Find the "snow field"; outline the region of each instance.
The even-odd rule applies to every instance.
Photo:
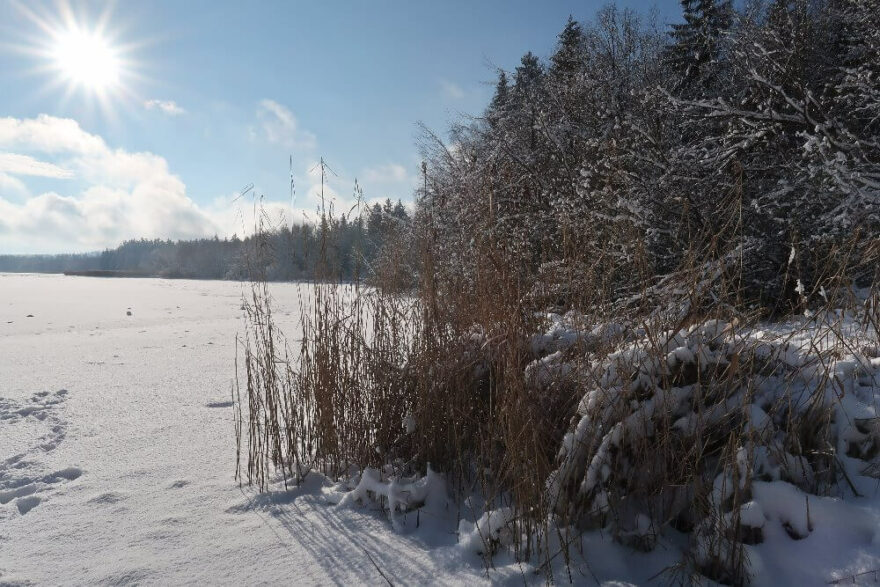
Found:
[[[383,572],[393,583],[476,584],[487,581],[479,560],[463,565],[457,554],[454,516],[429,525],[422,514],[419,532],[407,531],[416,515],[399,513],[402,531],[394,531],[380,505],[368,503],[338,508],[339,488],[319,476],[310,476],[303,487],[286,490],[279,484],[263,496],[239,485],[233,480],[235,449],[230,390],[234,369],[234,336],[243,330],[239,283],[69,277],[42,275],[0,275],[0,584],[383,584]],[[272,285],[277,305],[276,318],[290,339],[295,339],[296,284]]]
[[[231,397],[235,334],[244,330],[240,283],[0,275],[0,584],[384,584],[542,584],[545,576],[539,562],[517,564],[510,551],[512,509],[485,509],[477,495],[456,504],[446,493],[441,471],[403,480],[372,468],[341,483],[312,473],[300,487],[285,488],[279,478],[263,495],[235,484]],[[741,525],[760,530],[762,541],[744,546],[754,584],[820,585],[835,580],[869,581],[880,566],[880,484],[865,472],[876,409],[877,353],[854,344],[852,353],[834,358],[827,396],[852,418],[836,423],[842,459],[857,491],[824,496],[809,494],[797,485],[816,473],[762,449],[736,455],[738,466],[752,469],[751,496],[737,512]],[[729,358],[718,339],[727,331],[722,323],[708,323],[664,338],[665,361],[649,363],[621,326],[609,325],[591,329],[572,326],[565,317],[550,316],[548,334],[533,341],[538,359],[527,369],[539,386],[582,374],[582,367],[569,363],[571,349],[618,345],[618,352],[600,365],[602,386],[614,387],[634,363],[647,367],[643,382],[651,382],[650,372],[672,371]],[[645,553],[616,542],[605,526],[580,534],[550,525],[549,547],[555,580],[580,584],[644,584],[669,580],[664,571],[679,562],[694,538],[671,528],[659,528],[645,513],[633,512],[630,539],[652,547]],[[780,427],[767,403],[783,379],[794,393],[813,385],[810,353],[795,339],[755,348],[791,370],[769,375],[744,416],[756,438],[770,438]],[[653,411],[683,404],[685,387],[655,390],[637,402],[638,417],[619,421],[619,433],[607,427],[600,440],[611,446],[644,427]],[[587,392],[559,461],[564,468],[595,417],[607,408],[610,397]],[[601,450],[581,465],[578,481],[596,509],[604,508],[600,494],[610,470]],[[275,318],[291,342],[296,339],[297,284],[274,284]],[[733,479],[719,480],[716,499],[723,501]],[[570,566],[566,569],[559,551],[562,541],[569,542]],[[753,332],[753,339],[779,340],[779,332]],[[686,431],[694,424],[684,412],[675,425]]]

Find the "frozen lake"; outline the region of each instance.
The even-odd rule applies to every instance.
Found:
[[[233,478],[235,449],[230,400],[236,333],[244,330],[240,283],[0,274],[0,584],[77,584],[286,583],[308,584],[385,582],[377,566],[396,583],[471,583],[485,579],[482,568],[454,559],[455,534],[435,535],[427,545],[421,537],[395,534],[381,513],[332,508],[317,481],[292,491],[260,496],[239,489]],[[273,285],[277,316],[291,338],[298,300],[297,284]]]
[[[235,335],[245,330],[240,298],[249,286],[231,282],[181,281],[0,274],[0,585],[54,584],[398,584],[475,584],[489,582],[480,558],[457,547],[457,521],[469,513],[453,505],[437,516],[426,513],[398,533],[378,506],[337,507],[341,490],[320,476],[311,475],[303,487],[285,490],[279,482],[262,496],[234,482],[235,447],[230,391],[234,379]],[[809,497],[815,528],[806,540],[787,539],[778,520],[767,520],[779,537],[755,547],[765,567],[754,584],[825,584],[827,577],[856,575],[877,568],[880,495],[873,479],[859,498]],[[584,566],[575,560],[575,583],[593,584],[606,578],[642,584],[678,559],[675,537],[647,555],[618,546],[600,531],[584,535]],[[294,338],[302,285],[273,284],[275,319],[289,338]],[[492,583],[541,584],[544,576],[496,555]]]

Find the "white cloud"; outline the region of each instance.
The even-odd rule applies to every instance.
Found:
[[[442,79],[440,82],[441,89],[445,97],[455,100],[462,99],[465,95],[465,91],[458,85],[448,80]]]
[[[46,176],[70,169],[79,181],[65,194],[50,192],[31,197],[17,183],[19,197],[26,196],[23,201],[13,203],[0,182],[0,250],[41,251],[87,250],[117,245],[126,238],[189,238],[212,235],[220,228],[209,212],[201,209],[188,197],[182,180],[170,172],[165,159],[152,153],[134,153],[108,147],[101,137],[86,132],[73,120],[41,115],[34,119],[0,118],[0,149],[15,149],[25,153],[12,153],[0,160],[2,166],[40,170]],[[55,157],[52,163],[38,160],[27,153]]]
[[[171,172],[167,161],[159,155],[147,152],[132,152],[108,146],[102,137],[85,131],[73,120],[41,115],[30,119],[0,118],[0,151],[9,153],[3,160],[3,169],[12,168],[20,177],[0,171],[0,252],[63,252],[92,250],[116,246],[123,240],[131,238],[162,238],[183,239],[214,235],[225,236],[251,234],[254,223],[251,197],[236,200],[238,194],[218,198],[209,204],[200,207],[188,197],[183,181]],[[296,157],[296,200],[261,200],[266,213],[273,223],[317,221],[321,198],[320,165],[314,156],[315,136],[301,130],[289,110],[272,101],[264,101],[261,105],[263,127],[257,129],[276,144],[295,145],[307,150]],[[324,194],[325,210],[332,208],[334,215],[347,214],[354,204],[351,181],[340,169],[341,177],[329,172],[325,177]],[[74,177],[55,191],[40,194],[26,183],[32,175],[23,175],[25,168],[52,177],[68,173]],[[372,169],[371,179],[395,181],[406,174],[401,165],[389,164]]]
[[[13,153],[4,153],[0,152],[0,173],[19,175],[23,175],[38,176],[52,178],[68,178],[73,177],[73,173],[54,164],[47,162],[38,160],[30,156]]]
[[[253,209],[254,198],[252,194],[248,194],[245,198],[240,198],[240,193],[232,193],[225,196],[216,197],[205,210],[224,232],[220,233],[230,237],[234,234],[240,237],[251,235],[255,228],[254,207]],[[290,202],[284,202],[263,199],[259,202],[262,208],[260,216],[268,222],[268,227],[275,228],[292,222],[299,223],[313,221],[314,217],[301,208],[294,207]]]
[[[145,109],[150,110],[157,110],[169,116],[178,116],[186,113],[186,111],[175,102],[172,100],[167,100],[151,99],[144,102]]]
[[[0,172],[0,201],[4,198],[8,199],[13,198],[19,199],[27,197],[31,194],[22,180],[2,172]]]
[[[310,151],[316,148],[316,140],[315,135],[300,128],[298,121],[291,111],[286,107],[275,101],[268,99],[260,100],[257,111],[257,117],[260,122],[264,138],[270,143],[282,146],[289,149],[295,149],[303,151]]]
[[[364,169],[364,181],[368,183],[400,183],[408,181],[410,179],[406,169],[403,165],[392,163]]]
[[[12,149],[26,149],[50,154],[69,153],[78,153],[84,155],[99,153],[108,149],[101,137],[84,132],[75,120],[58,118],[42,114],[32,119],[0,118],[0,147]]]

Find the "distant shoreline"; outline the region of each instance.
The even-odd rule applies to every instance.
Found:
[[[62,275],[69,276],[104,277],[113,278],[149,278],[160,277],[152,273],[139,271],[107,270],[86,270],[84,271],[64,271]]]
[[[224,279],[183,275],[165,275],[147,272],[116,270],[97,270],[53,272],[45,271],[18,271],[0,270],[0,277],[16,275],[34,275],[45,276],[52,275],[59,276],[113,278],[133,278],[154,279],[173,280],[234,282],[245,283],[254,281],[247,279]],[[291,283],[306,284],[315,283],[312,279],[302,279],[283,280],[277,279],[267,280],[267,283]],[[344,279],[334,283],[341,285],[350,285],[356,282]]]

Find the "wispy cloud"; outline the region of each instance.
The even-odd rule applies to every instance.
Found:
[[[402,165],[394,163],[388,163],[388,164],[365,168],[363,176],[364,181],[370,183],[384,183],[382,184],[404,182],[410,179],[406,168]]]
[[[21,180],[17,178],[2,172],[0,172],[0,201],[4,198],[14,198],[19,199],[28,197],[30,193],[25,184]]]
[[[450,99],[457,100],[461,99],[465,97],[465,91],[458,85],[448,80],[442,79],[439,82],[444,96]]]
[[[36,159],[30,156],[14,153],[4,153],[0,152],[0,172],[15,175],[24,175],[63,179],[73,177],[73,172],[62,168],[54,164]]]
[[[265,99],[260,101],[257,111],[257,117],[261,126],[263,137],[270,143],[282,146],[286,148],[304,151],[310,151],[316,149],[316,136],[310,132],[301,129],[297,119],[287,107],[273,100]]]
[[[151,99],[144,102],[144,108],[148,110],[157,110],[169,116],[177,116],[185,114],[187,111],[172,100]]]

